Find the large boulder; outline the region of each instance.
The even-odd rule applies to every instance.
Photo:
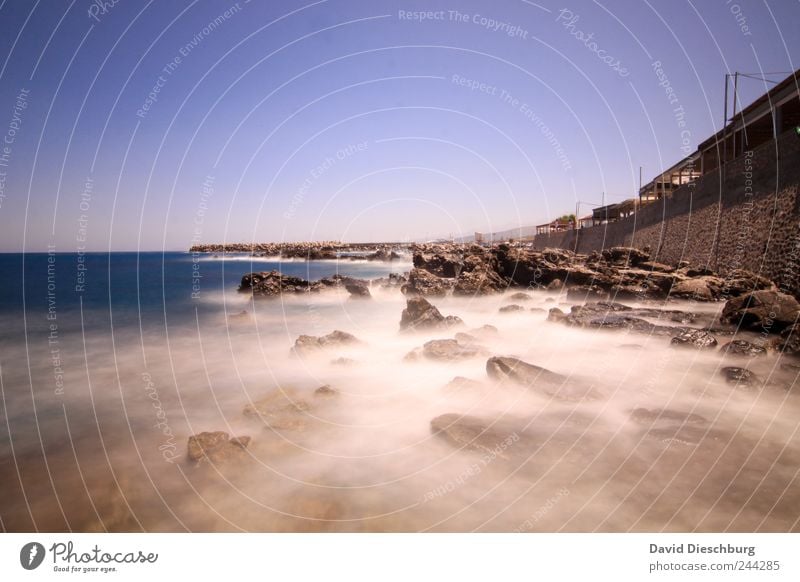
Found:
[[[737,269],[727,274],[724,280],[724,286],[723,293],[729,296],[734,297],[742,295],[754,291],[775,289],[774,283],[765,277],[743,269]]]
[[[446,295],[449,290],[454,286],[455,280],[440,277],[420,268],[415,268],[410,271],[407,283],[401,287],[401,291],[407,295],[416,295],[434,297],[440,297]]]
[[[568,401],[591,400],[600,398],[600,394],[591,386],[578,383],[572,379],[513,357],[492,357],[487,360],[486,367],[487,374],[492,378],[499,381],[509,381],[532,389],[546,396]]]
[[[705,302],[716,301],[721,297],[723,289],[724,283],[719,277],[710,276],[699,277],[681,280],[672,285],[670,292],[670,296],[674,298],[679,298]]]
[[[413,264],[415,268],[422,269],[439,277],[452,278],[457,277],[462,268],[462,262],[461,258],[453,254],[435,254],[427,256],[420,252],[413,253]]]
[[[649,253],[632,247],[613,247],[602,251],[602,256],[608,263],[619,266],[637,266],[649,260],[650,258]]]
[[[460,318],[453,316],[443,316],[440,311],[423,297],[412,297],[407,300],[407,305],[401,316],[400,327],[401,331],[422,330],[428,330],[459,325],[463,323]]]
[[[311,407],[307,400],[293,390],[279,389],[265,397],[246,405],[242,411],[245,416],[261,420],[269,428],[275,430],[287,430],[300,431],[305,429],[309,417],[306,413]]]
[[[286,293],[294,293],[307,292],[315,289],[315,285],[298,277],[285,276],[276,270],[266,272],[254,272],[243,275],[238,291],[244,293],[250,293],[256,297],[270,297]]]
[[[773,289],[767,289],[747,293],[730,299],[726,303],[722,313],[722,318],[735,325],[745,328],[777,333],[788,327],[797,323],[800,316],[800,303],[792,296]]]

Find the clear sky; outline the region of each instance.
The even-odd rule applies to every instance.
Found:
[[[0,251],[43,250],[53,244],[58,251],[187,249],[193,242],[309,240],[414,240],[531,225],[574,210],[577,202],[618,201],[636,195],[641,166],[646,180],[676,162],[722,125],[725,72],[787,72],[798,68],[800,3],[711,0],[578,1],[405,1],[367,0],[273,1],[0,0]],[[746,104],[769,87],[749,78],[741,83],[740,100]]]

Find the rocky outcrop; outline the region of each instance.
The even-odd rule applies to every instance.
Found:
[[[460,318],[453,316],[443,316],[438,309],[422,297],[412,297],[407,300],[407,305],[401,316],[400,327],[401,331],[414,331],[427,330],[451,327],[463,324]]]
[[[245,274],[242,278],[240,286],[238,290],[243,293],[250,293],[255,297],[271,297],[286,293],[301,293],[316,290],[320,287],[298,277],[284,276],[278,271],[274,270],[267,272],[257,272]]]
[[[800,315],[800,303],[792,296],[773,289],[767,289],[751,292],[729,299],[726,303],[722,313],[722,319],[745,329],[766,330],[776,333],[798,322]]]
[[[454,279],[441,278],[423,269],[415,268],[410,272],[407,282],[401,287],[401,291],[407,295],[415,295],[433,297],[440,297],[444,296],[454,287],[455,283]]]
[[[601,394],[590,385],[580,383],[568,377],[556,373],[513,357],[492,357],[487,360],[486,367],[487,374],[493,379],[501,381],[509,381],[530,388],[547,396],[568,401],[591,400],[600,398]]]
[[[189,460],[198,463],[209,461],[215,464],[224,463],[240,459],[246,456],[245,450],[252,439],[248,436],[229,438],[228,433],[221,431],[214,432],[203,432],[189,437],[187,445],[187,456]]]
[[[766,355],[767,351],[765,347],[751,343],[745,340],[734,340],[720,347],[720,351],[729,355],[751,357]]]
[[[671,339],[671,344],[676,346],[687,347],[698,349],[709,349],[717,346],[717,339],[712,335],[704,330],[694,329],[687,329],[682,331],[676,336]]]

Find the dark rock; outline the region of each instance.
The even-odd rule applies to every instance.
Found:
[[[422,297],[413,297],[408,299],[406,309],[402,312],[400,326],[401,331],[406,330],[427,330],[464,324],[459,317],[453,316],[443,316],[438,309]]]
[[[457,278],[462,268],[462,261],[460,257],[452,254],[435,254],[431,256],[426,256],[419,252],[413,253],[413,264],[415,268],[422,269],[430,273],[440,277],[451,278]]]
[[[525,311],[525,308],[519,305],[514,304],[505,306],[499,308],[499,313],[511,313]]]
[[[671,339],[671,345],[690,347],[697,349],[707,349],[714,348],[717,344],[716,338],[704,330],[692,329],[686,329]]]
[[[250,293],[255,297],[270,297],[286,293],[296,293],[307,292],[313,290],[313,284],[300,278],[288,276],[284,276],[279,272],[274,270],[269,272],[257,272],[245,274],[242,278],[240,286],[238,290],[244,293]]]
[[[607,299],[610,296],[608,292],[596,286],[579,286],[568,289],[566,297],[568,301],[583,301]]]
[[[753,357],[764,355],[766,355],[767,351],[765,347],[754,344],[744,340],[734,340],[722,346],[721,351],[730,355]]]
[[[766,330],[773,333],[777,333],[790,326],[795,324],[800,316],[800,304],[793,296],[774,290],[761,290],[748,293],[728,300],[722,312],[722,319],[745,328]]]
[[[751,387],[759,383],[758,377],[751,371],[745,368],[735,367],[723,367],[720,371],[724,378],[730,384],[734,384],[738,386]]]
[[[189,437],[187,447],[187,456],[190,460],[198,463],[207,460],[213,463],[222,463],[243,458],[245,451],[251,440],[250,436],[238,437],[229,439],[228,433],[220,431],[215,432],[203,432]]]
[[[636,266],[649,260],[649,254],[636,248],[628,247],[614,247],[602,251],[602,257],[608,262],[620,266]]]
[[[800,354],[800,324],[795,324],[784,329],[781,333],[780,338],[775,341],[774,348],[785,354]]]
[[[454,295],[467,296],[477,296],[494,294],[504,291],[508,285],[506,281],[499,275],[491,269],[485,267],[467,271],[462,271],[459,275],[453,290]]]
[[[434,297],[440,297],[446,295],[449,290],[454,286],[455,281],[452,279],[446,279],[433,274],[423,269],[415,268],[410,272],[407,283],[402,286],[401,290],[404,294],[412,296],[414,295]]]
[[[371,296],[368,283],[365,281],[354,279],[348,279],[344,282],[345,288],[353,299],[369,299]]]
[[[755,273],[742,269],[737,269],[727,274],[724,281],[723,293],[729,296],[734,297],[740,296],[750,292],[762,290],[774,290],[775,286],[772,281]]]

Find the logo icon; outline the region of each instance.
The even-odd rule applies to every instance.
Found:
[[[27,570],[33,570],[40,566],[45,557],[45,549],[42,544],[35,542],[29,542],[23,546],[20,552],[20,562],[23,568]]]

